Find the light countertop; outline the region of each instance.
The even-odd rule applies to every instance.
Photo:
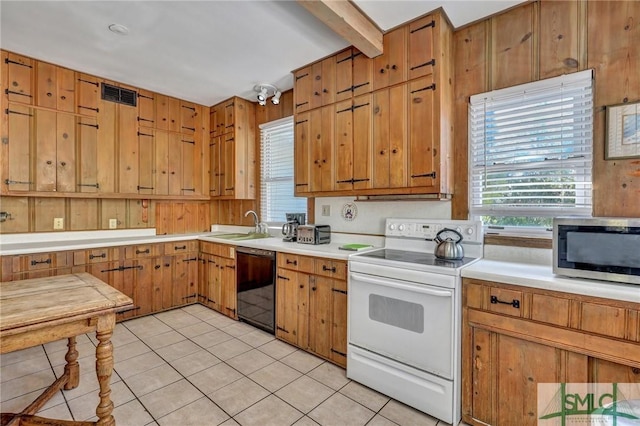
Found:
[[[215,232],[208,232],[187,234],[155,235],[155,229],[111,231],[77,232],[3,235],[0,244],[0,255],[14,255],[33,254],[57,251],[78,250],[129,245],[158,243],[189,240],[200,240],[246,247],[257,248],[281,252],[345,260],[355,252],[342,250],[338,248],[347,243],[357,243],[370,244],[375,248],[383,247],[384,237],[365,235],[332,233],[332,242],[329,244],[313,245],[284,242],[278,232],[272,231],[273,237],[251,240],[234,241],[215,237],[216,235],[239,231],[238,227],[228,227],[219,226]]]
[[[604,281],[558,276],[553,273],[550,265],[544,265],[483,259],[461,270],[463,277],[536,288],[612,299],[640,303],[640,285],[615,283]]]

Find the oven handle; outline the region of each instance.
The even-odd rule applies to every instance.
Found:
[[[437,290],[432,287],[425,285],[406,285],[392,279],[381,279],[353,272],[350,275],[351,280],[355,280],[371,284],[395,288],[408,291],[417,292],[439,297],[452,297],[453,290]]]

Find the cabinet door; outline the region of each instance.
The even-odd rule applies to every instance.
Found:
[[[95,117],[99,114],[99,106],[101,94],[100,87],[100,80],[96,77],[89,75],[79,73],[76,80],[76,112],[79,114]]]
[[[163,130],[170,130],[170,120],[169,101],[169,97],[164,95],[155,94],[155,117],[156,115],[155,124],[155,128]]]
[[[231,99],[224,103],[224,134],[226,134],[234,131],[235,121],[236,118],[235,109],[236,108],[235,99]]]
[[[373,87],[372,80],[373,82],[373,70],[374,60],[368,57],[357,49],[353,48],[353,54],[352,67],[353,65],[352,78],[353,96],[358,96],[362,94],[369,93],[372,91]]]
[[[290,270],[279,268],[277,272],[276,291],[276,328],[275,333],[277,337],[292,344],[298,346],[298,284],[297,273]]]
[[[139,308],[135,314],[138,315],[145,315],[154,312],[154,259],[150,258],[137,259],[137,264],[138,268],[135,270],[134,293],[134,305]]]
[[[435,23],[434,17],[430,15],[413,22],[409,25],[408,48],[408,78],[413,79],[432,74],[435,63],[435,59],[433,51],[433,42]]]
[[[188,280],[189,270],[188,272],[189,263],[184,261],[190,256],[186,253],[181,255],[172,256],[172,271],[173,275],[172,292],[172,306],[180,306],[186,303],[188,292]]]
[[[409,110],[409,183],[409,187],[434,187],[439,181],[439,165],[436,161],[437,153],[434,149],[436,129],[434,129],[434,93],[436,89],[431,75],[411,82],[408,84]]]
[[[310,113],[306,112],[301,114],[296,115],[295,119],[294,154],[294,178],[295,186],[294,188],[295,194],[310,192],[310,164],[311,160],[310,145]]]
[[[138,116],[137,118],[139,127],[146,127],[155,128],[155,116],[156,118],[155,109],[155,100],[154,93],[146,90],[140,89],[138,92],[137,102]]]
[[[153,297],[152,304],[154,313],[155,312],[171,308],[173,300],[173,293],[172,289],[173,279],[171,257],[169,256],[162,256],[153,259]]]
[[[168,100],[168,130],[174,132],[182,132],[181,123],[182,117],[181,108],[181,101],[175,98],[169,97]]]
[[[310,112],[311,157],[312,161],[310,173],[310,188],[311,192],[331,191],[334,187],[334,181],[332,161],[333,157],[334,129],[334,125],[335,105],[330,105]]]
[[[78,117],[76,134],[77,136],[77,159],[76,163],[77,175],[77,192],[100,192],[101,190],[98,180],[98,134],[99,130],[97,122],[95,118],[87,117]]]
[[[322,106],[331,104],[336,101],[336,56],[332,56],[321,61],[321,79],[319,80],[320,84],[318,88],[320,92],[321,104]]]
[[[197,113],[195,104],[189,103],[190,102],[180,101],[180,132],[187,135],[193,135],[196,130],[196,119]]]
[[[30,191],[34,187],[31,176],[31,159],[32,153],[31,142],[35,137],[35,119],[36,113],[34,109],[29,107],[18,105],[12,105],[7,109],[8,115],[8,129],[7,138],[9,143],[5,144],[6,164],[7,168],[3,168],[2,185],[3,191]]]
[[[233,196],[235,188],[236,168],[235,160],[236,142],[233,133],[229,133],[224,136],[222,144],[222,161],[220,169],[221,171],[221,180],[222,184],[221,193],[225,196]]]
[[[237,319],[237,297],[235,259],[230,259],[220,258],[221,268],[222,297],[224,308],[224,314],[234,319]]]
[[[214,261],[213,267],[214,269],[212,277],[213,283],[210,291],[211,296],[210,296],[213,301],[212,307],[219,312],[226,315],[224,295],[223,289],[224,287],[223,280],[224,274],[224,262],[222,258],[215,256]]]
[[[406,162],[407,126],[407,89],[405,84],[391,88],[378,91],[373,94],[372,105],[372,128],[373,150],[372,155],[373,161],[372,170],[373,188],[399,188],[406,187],[407,180],[406,175],[407,170]]]
[[[332,320],[331,316],[332,302],[332,283],[330,278],[318,276],[312,276],[310,284],[309,301],[309,349],[322,357],[329,358],[331,354],[331,326]]]
[[[32,85],[32,79],[35,65],[35,61],[29,58],[9,52],[2,52],[2,73],[7,72],[8,84],[6,91],[8,101],[13,102],[18,102],[26,104],[33,104],[34,98],[34,91]]]
[[[330,359],[342,366],[346,368],[347,338],[347,282],[342,280],[334,280],[332,282],[332,296],[331,327],[331,350]]]
[[[169,160],[170,156],[169,133],[165,131],[157,130],[153,133],[155,134],[154,157],[154,193],[158,195],[169,195]]]
[[[224,105],[219,104],[212,107],[210,111],[210,132],[212,137],[216,137],[224,135]]]
[[[195,162],[200,160],[199,156],[196,158],[196,144],[195,139],[191,136],[185,135],[181,135],[182,169],[182,174],[181,195],[195,195],[196,191],[194,171],[201,169],[195,166]]]
[[[356,48],[350,48],[337,54],[335,58],[335,100],[338,102],[352,98],[353,92],[353,52]]]
[[[153,129],[145,128],[141,128],[138,132],[139,167],[139,172],[137,192],[140,194],[154,194],[154,168],[155,170],[154,157],[155,147],[154,141],[155,137]]]
[[[217,197],[221,195],[221,155],[222,137],[212,137],[209,145],[210,153],[210,189],[209,189],[211,197]]]
[[[388,33],[383,36],[383,54],[374,59],[373,89],[376,90],[392,85],[404,82],[407,78],[406,67],[406,27],[402,27]]]
[[[335,189],[340,190],[362,189],[369,188],[371,184],[370,174],[371,170],[370,161],[371,127],[371,96],[367,94],[353,99],[353,101],[345,101],[336,104],[335,137],[335,162],[336,166],[335,173],[336,180]]]
[[[181,135],[177,133],[168,133],[168,195],[182,195],[182,190],[183,165],[182,152],[183,144]]]
[[[299,113],[307,111],[310,109],[310,105],[312,93],[312,74],[311,67],[309,66],[299,70],[294,73],[294,113]]]
[[[210,254],[201,254],[202,262],[203,274],[200,278],[203,288],[201,291],[202,303],[211,308],[220,311],[221,307],[221,292],[219,287],[220,281],[218,277],[219,275],[219,270],[216,257]]]

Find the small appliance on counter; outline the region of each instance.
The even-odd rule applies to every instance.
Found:
[[[298,226],[297,231],[297,242],[301,244],[311,244],[315,245],[324,244],[329,244],[331,241],[331,227],[328,225],[320,225],[311,224],[307,225],[302,225]]]
[[[297,239],[297,230],[299,225],[304,225],[306,221],[306,213],[286,213],[286,218],[287,222],[282,226],[283,241],[288,242],[295,242]]]

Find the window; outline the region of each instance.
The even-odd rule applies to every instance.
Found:
[[[485,226],[515,230],[551,228],[554,215],[591,215],[593,107],[592,84],[592,70],[581,72],[471,96],[469,110],[469,181],[470,213],[473,218],[481,218]]]
[[[260,125],[261,141],[261,219],[266,222],[286,222],[285,213],[290,212],[294,213],[298,212],[302,213],[307,211],[307,199],[302,197],[294,197],[294,140],[293,117],[290,117]]]

